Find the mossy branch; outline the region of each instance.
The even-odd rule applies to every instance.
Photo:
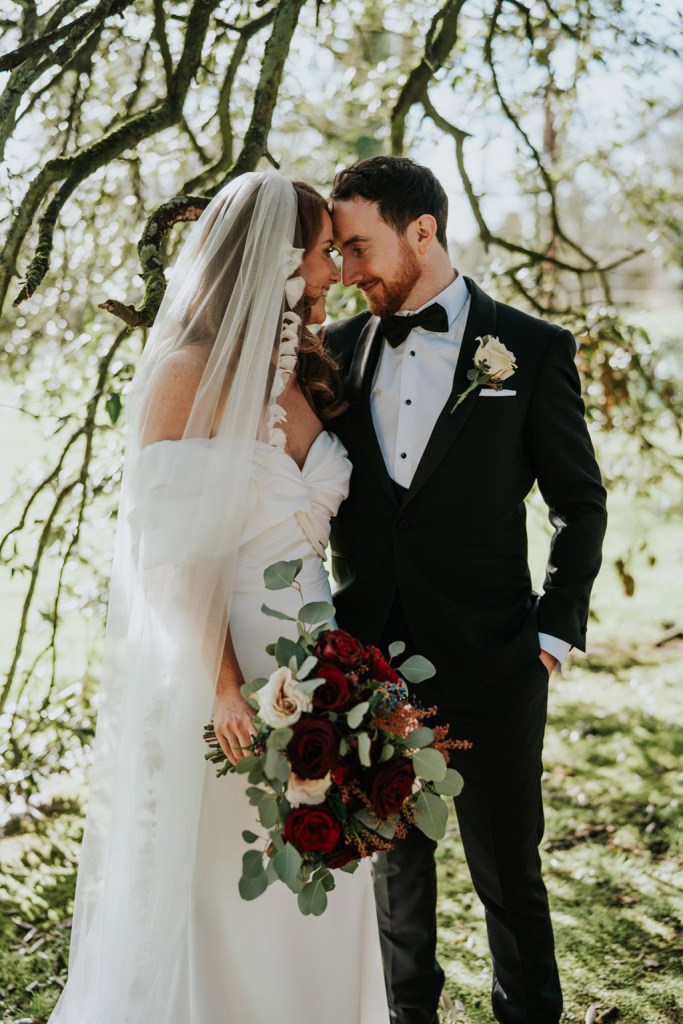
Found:
[[[213,196],[229,181],[237,175],[254,169],[268,151],[268,138],[283,72],[304,0],[282,0],[277,6],[273,21],[273,29],[265,47],[261,71],[254,98],[252,114],[241,151],[236,161],[218,185],[209,190],[208,195]]]
[[[195,0],[189,18],[184,49],[173,76],[172,88],[166,99],[133,116],[100,139],[72,155],[55,158],[47,162],[31,184],[10,228],[0,260],[0,308],[5,299],[20,247],[32,223],[37,210],[53,182],[68,179],[49,204],[40,224],[38,250],[29,267],[27,277],[17,298],[19,303],[33,293],[48,269],[53,234],[60,208],[79,183],[103,166],[120,156],[126,150],[180,120],[184,98],[199,65],[204,40],[212,12],[220,0]]]
[[[249,41],[259,32],[273,21],[276,11],[272,9],[260,17],[243,26],[233,26],[239,35],[220,89],[217,111],[222,148],[219,158],[186,183],[182,190],[183,194],[190,194],[214,179],[216,175],[222,173],[232,166],[234,159],[234,136],[232,127],[231,106],[232,92],[237,72],[246,54]]]
[[[436,71],[441,67],[453,48],[457,39],[458,17],[467,0],[446,0],[445,4],[435,15],[426,36],[424,54],[420,62],[410,73],[391,112],[391,152],[395,155],[402,155],[404,147],[405,127],[407,116],[414,105],[419,103]]]
[[[120,316],[126,323],[147,326],[153,322],[162,300],[166,285],[161,246],[164,237],[176,222],[197,219],[211,198],[230,180],[240,174],[254,169],[262,158],[272,159],[268,152],[268,138],[283,71],[304,0],[282,0],[273,16],[273,30],[266,45],[250,121],[240,155],[221,182],[208,191],[205,197],[179,195],[162,206],[148,220],[138,247],[145,290],[142,306],[136,311],[134,307],[109,301],[101,307]]]
[[[209,202],[207,197],[179,196],[159,207],[148,220],[138,246],[143,276],[147,283],[143,304],[139,310],[132,306],[110,299],[100,304],[100,308],[112,313],[132,327],[149,326],[153,321],[162,299],[165,289],[164,267],[161,255],[162,241],[174,225],[178,223],[197,220]]]

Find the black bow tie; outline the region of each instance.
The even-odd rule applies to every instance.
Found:
[[[420,327],[433,332],[447,332],[449,325],[447,312],[439,303],[433,303],[422,311],[405,316],[395,315],[389,315],[381,317],[381,326],[383,335],[387,342],[394,348],[401,344],[413,329]]]

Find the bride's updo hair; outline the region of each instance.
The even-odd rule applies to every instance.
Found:
[[[310,307],[304,295],[302,302],[295,309],[302,316],[303,326],[298,353],[297,376],[299,384],[321,419],[328,421],[342,413],[347,407],[343,392],[343,387],[337,364],[330,352],[323,345],[322,338],[309,329],[307,324]],[[293,185],[297,195],[298,209],[294,240],[295,247],[304,249],[307,254],[318,240],[323,225],[323,212],[329,212],[328,203],[314,188],[304,182],[294,181]]]

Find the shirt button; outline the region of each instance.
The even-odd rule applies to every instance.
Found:
[[[410,354],[413,358],[416,354],[415,350],[411,350],[410,353]]]
[[[410,399],[407,399],[405,402],[406,405],[410,406],[412,403]]]
[[[404,459],[407,457],[407,453],[404,452],[400,454],[400,456],[403,460]]]

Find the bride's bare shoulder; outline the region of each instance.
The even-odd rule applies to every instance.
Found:
[[[151,379],[145,403],[144,422],[141,432],[141,447],[163,440],[179,440],[183,436],[197,392],[209,358],[211,345],[193,344],[179,349],[163,360]]]

